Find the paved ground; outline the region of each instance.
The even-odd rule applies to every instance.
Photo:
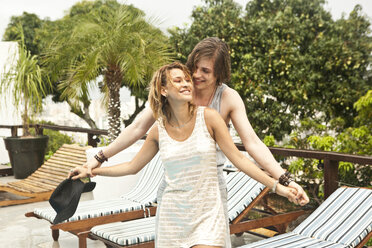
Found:
[[[58,243],[54,242],[51,235],[50,225],[47,221],[34,218],[30,218],[23,216],[27,212],[33,211],[34,208],[45,207],[50,206],[48,201],[4,207],[0,207],[0,248],[71,248],[78,247],[78,241],[75,235],[61,231]],[[233,247],[235,247],[262,239],[260,238],[246,233],[239,237],[232,236]],[[104,248],[105,246],[99,241],[88,240],[88,248]],[[81,201],[90,200],[95,198],[92,192],[82,194]],[[13,199],[14,196],[0,191],[0,200],[7,198]],[[4,183],[16,180],[12,177],[0,177],[0,183]]]

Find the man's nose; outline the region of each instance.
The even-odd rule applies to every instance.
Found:
[[[200,77],[200,71],[197,69],[196,68],[193,74],[193,77],[197,78]]]

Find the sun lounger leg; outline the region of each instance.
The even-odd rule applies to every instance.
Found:
[[[59,229],[54,229],[56,230],[52,230],[52,236],[54,241],[58,241],[59,235]]]
[[[79,248],[87,248],[87,239],[90,232],[91,231],[87,231],[78,233],[77,234],[79,241]]]

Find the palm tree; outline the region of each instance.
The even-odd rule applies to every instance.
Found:
[[[42,82],[42,73],[38,63],[38,59],[36,55],[32,55],[25,47],[23,28],[20,24],[17,28],[19,30],[20,38],[18,53],[18,57],[16,63],[9,63],[14,65],[1,76],[0,89],[0,93],[5,94],[6,97],[12,97],[17,110],[21,106],[23,106],[22,120],[23,126],[23,136],[30,136],[29,125],[30,114],[40,112],[42,108],[42,99],[46,94],[48,84]]]
[[[59,70],[63,70],[63,77],[59,86],[62,91],[61,97],[75,99],[87,93],[89,87],[99,75],[103,76],[103,89],[108,100],[109,130],[109,141],[114,139],[120,134],[120,88],[124,85],[128,86],[145,85],[155,70],[161,65],[169,61],[170,55],[166,43],[166,38],[159,29],[157,29],[145,20],[143,12],[131,6],[121,5],[116,10],[103,4],[100,8],[93,10],[78,22],[73,29],[58,36],[51,45],[46,58],[47,63],[51,64]]]

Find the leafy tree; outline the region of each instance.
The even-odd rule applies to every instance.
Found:
[[[42,20],[35,14],[24,12],[21,16],[12,16],[10,22],[7,27],[3,36],[3,41],[19,41],[19,37],[21,36],[19,27],[17,26],[21,25],[23,30],[24,42],[25,48],[30,51],[31,55],[40,55],[40,48],[36,40],[36,33],[38,29],[42,27],[44,21]]]
[[[311,119],[306,119],[302,120],[300,125],[291,133],[289,140],[284,143],[285,146],[303,149],[311,149],[327,151],[335,151],[349,154],[368,155],[372,155],[372,138],[371,119],[365,116],[370,114],[369,110],[371,106],[371,90],[368,93],[360,98],[354,105],[358,113],[354,127],[349,127],[343,130],[335,131],[339,120],[335,120],[331,125],[326,125]],[[322,197],[323,193],[323,172],[319,167],[323,161],[312,159],[296,159],[284,161],[288,168],[306,187],[314,198]],[[339,162],[339,180],[341,184],[360,186],[365,187],[371,185],[372,171],[370,165],[364,165],[354,164],[347,162]]]
[[[159,29],[155,28],[145,20],[143,12],[131,6],[121,5],[116,9],[103,4],[100,8],[96,9],[75,22],[73,28],[59,34],[50,46],[46,61],[50,65],[55,67],[54,71],[61,71],[57,75],[61,76],[58,88],[62,90],[62,98],[76,99],[82,96],[87,90],[92,81],[103,74],[103,85],[102,89],[106,94],[108,101],[109,123],[109,139],[114,139],[120,132],[120,102],[119,89],[124,85],[135,87],[146,84],[156,68],[166,62],[169,54],[166,45],[166,38]]]
[[[341,116],[345,127],[352,126],[356,113],[352,104],[370,88],[371,74],[368,67],[372,50],[370,32],[370,24],[367,18],[361,15],[361,6],[356,6],[348,19],[332,20],[330,13],[323,9],[324,0],[253,0],[248,2],[244,13],[231,0],[205,0],[205,7],[195,7],[192,16],[194,21],[189,28],[171,30],[171,41],[181,59],[185,60],[194,45],[206,36],[218,36],[226,41],[230,46],[232,61],[232,78],[230,85],[239,92],[245,103],[248,117],[260,137],[270,134],[279,140],[295,128],[296,120],[306,118],[317,118],[317,113],[324,113],[323,117],[326,122]]]

